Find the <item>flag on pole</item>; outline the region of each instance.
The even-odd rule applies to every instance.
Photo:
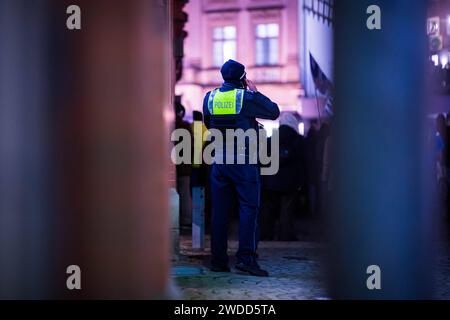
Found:
[[[314,58],[310,52],[310,62],[311,72],[316,88],[321,94],[325,95],[329,92],[331,91],[332,86],[333,86],[331,81],[329,80],[320,67],[317,62]]]
[[[325,112],[327,113],[329,117],[332,117],[334,114],[334,100],[332,96],[328,94],[325,106]]]
[[[320,112],[319,103],[317,95],[317,91],[326,96],[326,104],[324,107],[326,112],[330,117],[334,114],[332,90],[333,86],[332,82],[330,81],[322,70],[317,62],[314,58],[310,52],[310,62],[311,72],[315,86],[315,90],[317,109],[319,121],[320,123]]]

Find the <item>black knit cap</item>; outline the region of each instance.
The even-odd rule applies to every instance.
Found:
[[[224,64],[221,69],[221,73],[224,80],[227,81],[238,81],[244,79],[246,74],[245,71],[245,66],[242,64],[236,61],[230,59],[226,62]]]

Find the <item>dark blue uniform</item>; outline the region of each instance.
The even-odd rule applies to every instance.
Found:
[[[239,248],[236,255],[238,262],[247,265],[256,265],[256,260],[258,217],[260,201],[260,174],[258,164],[213,164],[211,170],[211,192],[212,208],[211,249],[213,266],[225,267],[228,265],[227,240],[228,218],[237,199],[239,205],[240,226],[239,235]],[[251,128],[258,129],[256,118],[275,120],[280,114],[278,106],[261,93],[246,90],[243,99],[243,105],[239,114],[235,115],[235,121],[229,125],[230,130],[238,128],[245,130]],[[207,128],[214,128],[223,129],[227,127],[227,121],[221,121],[219,116],[211,115],[208,106],[209,97],[212,92],[208,92],[204,99],[203,105],[204,119]],[[223,92],[243,88],[240,81],[225,81],[219,91]]]

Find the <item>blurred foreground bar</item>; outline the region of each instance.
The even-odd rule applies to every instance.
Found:
[[[330,227],[333,236],[330,265],[332,294],[334,298],[405,299],[429,298],[431,294],[432,248],[429,244],[432,235],[429,228],[431,212],[425,211],[427,199],[427,183],[423,173],[427,170],[423,148],[425,115],[423,106],[425,49],[426,43],[425,17],[426,11],[425,1],[393,0],[366,1],[341,0],[335,2],[335,72],[336,76],[335,163],[334,208],[331,216]],[[381,9],[382,30],[370,30],[366,27],[367,7],[376,3]],[[381,269],[381,290],[369,290],[365,284],[369,276],[366,272],[369,265],[378,265]]]
[[[131,1],[83,0],[75,2],[82,9],[82,31],[69,31],[66,27],[66,8],[73,3],[68,1],[27,1],[8,0],[0,2],[0,100],[1,104],[0,231],[0,298],[165,298],[169,275],[170,249],[168,203],[168,143],[169,122],[171,118],[172,69],[169,1]],[[81,291],[66,289],[66,268],[72,264],[81,266]]]

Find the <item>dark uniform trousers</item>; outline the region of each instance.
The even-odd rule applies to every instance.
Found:
[[[228,264],[227,245],[228,221],[237,199],[239,204],[239,214],[240,218],[239,233],[239,248],[236,255],[238,263],[251,264],[256,263],[256,254],[258,239],[258,220],[260,197],[260,178],[258,165],[250,164],[213,164],[211,171],[211,188],[212,202],[216,204],[212,209],[211,251],[212,255],[212,264],[218,266],[224,266]]]

